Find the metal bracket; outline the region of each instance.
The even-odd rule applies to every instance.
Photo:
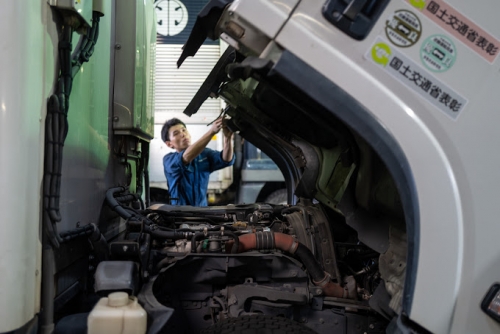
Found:
[[[328,0],[323,7],[322,13],[327,20],[351,37],[358,40],[364,39],[368,34],[389,2],[391,0]]]

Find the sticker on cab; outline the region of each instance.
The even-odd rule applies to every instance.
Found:
[[[443,35],[432,35],[425,40],[422,45],[420,51],[420,55],[422,62],[426,68],[434,72],[443,72],[451,68],[454,63],[457,56],[457,51],[455,46],[451,39]]]
[[[418,17],[410,11],[406,10],[397,10],[386,22],[385,32],[388,39],[395,45],[399,47],[409,47],[417,43],[422,33],[422,26]]]
[[[467,99],[447,85],[436,78],[422,67],[395,48],[391,47],[390,43],[379,37],[377,38],[365,55],[365,57],[377,65],[400,83],[419,95],[435,107],[443,112],[455,120],[463,110],[468,102]]]
[[[471,20],[449,4],[442,0],[404,0],[414,7],[445,31],[489,62],[493,64],[499,53],[500,41],[476,24]]]

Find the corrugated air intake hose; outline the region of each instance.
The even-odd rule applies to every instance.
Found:
[[[259,250],[278,249],[294,255],[300,259],[308,271],[312,278],[312,282],[317,286],[321,288],[323,292],[326,296],[342,298],[348,298],[348,290],[339,284],[330,281],[330,275],[324,272],[320,265],[310,250],[291,236],[286,234],[275,232],[259,232],[251,234],[246,234],[239,237],[239,244],[238,251],[239,253],[252,250]]]

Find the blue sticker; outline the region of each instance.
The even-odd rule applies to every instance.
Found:
[[[443,35],[432,35],[424,41],[421,47],[420,52],[421,61],[426,68],[434,72],[442,72],[446,71],[452,67],[457,57],[457,50],[451,39]]]

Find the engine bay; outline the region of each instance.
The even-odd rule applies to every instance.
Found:
[[[346,225],[341,215],[317,203],[303,200],[296,205],[277,205],[261,203],[206,207],[176,206],[165,204],[155,204],[144,210],[136,210],[118,201],[127,198],[125,189],[117,188],[108,192],[108,202],[128,221],[127,230],[123,240],[110,242],[110,261],[102,261],[96,270],[95,279],[96,293],[102,295],[115,291],[125,291],[137,296],[151,319],[150,332],[187,333],[217,333],[221,326],[241,321],[278,323],[282,321],[294,321],[287,325],[298,326],[306,333],[329,333],[336,331],[343,333],[383,333],[394,313],[389,305],[391,298],[384,279],[394,280],[394,271],[388,270],[395,258],[385,258],[390,252],[381,255],[358,240],[356,231]],[[121,273],[110,280],[110,272]]]

